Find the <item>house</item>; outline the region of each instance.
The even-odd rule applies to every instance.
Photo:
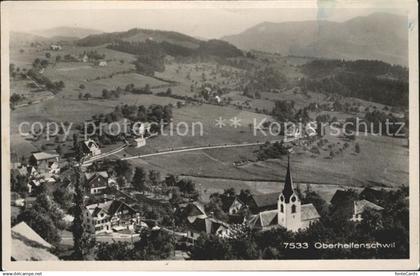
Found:
[[[252,195],[250,200],[251,201],[246,204],[248,204],[252,212],[255,213],[261,212],[267,210],[272,210],[277,207],[278,200],[280,195],[279,191],[278,193],[272,193],[264,194]]]
[[[82,212],[82,220],[83,218],[82,225],[83,227],[88,233],[93,234],[95,233],[95,226],[93,218],[91,214],[91,212],[88,207],[90,206],[85,206],[87,207],[83,207]],[[74,219],[75,215],[75,206],[72,206],[69,210],[67,214],[74,218],[72,219],[70,220],[72,221]],[[67,219],[68,221],[70,217],[67,217]]]
[[[21,222],[11,228],[12,237],[11,252],[11,259],[14,261],[54,261],[59,260],[57,256],[54,255],[50,252],[54,247],[46,241],[40,236],[30,227],[24,222]]]
[[[87,55],[86,54],[82,57],[81,61],[85,63],[88,62],[89,59]]]
[[[101,151],[98,144],[93,140],[91,139],[87,139],[89,140],[81,141],[81,146],[83,154],[90,157],[96,156],[101,154]]]
[[[353,214],[350,220],[355,222],[359,222],[363,220],[363,219],[362,215],[365,210],[369,209],[377,211],[382,211],[384,208],[373,203],[367,200],[363,199],[364,200],[358,200],[353,202],[353,206],[354,206],[353,210]]]
[[[359,197],[361,199],[365,199],[374,203],[377,203],[381,201],[381,199],[383,199],[385,195],[385,190],[381,189],[376,189],[368,187],[366,187],[366,188],[361,191],[363,192],[360,192]]]
[[[215,234],[221,236],[225,236],[228,228],[229,230],[229,224],[212,217],[207,216],[205,212],[203,204],[196,202],[186,204],[182,212],[186,218],[187,224],[187,237],[191,239],[196,239],[203,233],[211,234]]]
[[[146,139],[142,137],[138,137],[140,138],[135,138],[134,140],[136,149],[137,148],[142,147],[146,145]]]
[[[112,201],[108,201],[108,202],[96,204],[88,206],[87,207],[90,213],[93,220],[94,225],[95,233],[96,234],[104,232],[112,232],[111,225],[110,216],[108,215],[108,211],[110,204],[111,206]]]
[[[125,202],[121,200],[112,200],[103,203],[95,204],[87,206],[93,220],[96,234],[101,233],[108,233],[113,231],[118,231],[124,229],[135,230],[135,225],[140,224],[140,216],[138,211],[134,209]]]
[[[231,196],[222,196],[221,201],[222,199],[222,208],[224,212],[230,215],[234,215],[238,213],[241,209],[245,207],[245,205],[240,199],[235,196],[229,197]]]
[[[20,207],[24,207],[25,205],[25,199],[21,197],[18,193],[14,192],[11,192],[10,196],[11,198],[11,202],[12,206]]]
[[[56,51],[62,50],[62,47],[59,45],[55,44],[51,44],[50,47],[51,50]]]
[[[348,200],[351,200],[352,195],[347,191],[343,190],[337,190],[334,194],[331,200],[330,201],[331,205],[339,205]]]
[[[107,62],[103,60],[102,61],[98,61],[97,64],[98,66],[103,67],[107,66]]]
[[[29,160],[29,164],[34,167],[36,167],[37,171],[41,173],[57,173],[57,169],[59,172],[59,168],[58,163],[60,159],[60,157],[58,153],[54,150],[55,151],[43,152],[33,152]]]
[[[27,186],[29,195],[30,194],[31,194],[34,189],[38,187],[45,182],[43,179],[36,179],[34,178],[29,180]]]
[[[133,132],[137,135],[143,137],[144,137],[149,134],[150,134],[151,130],[151,128],[152,124],[147,122],[145,123],[141,123],[140,126],[137,127],[137,124],[134,124],[133,127]]]
[[[108,181],[109,177],[107,172],[105,171],[100,171],[98,172],[90,173],[85,173],[86,184],[86,188],[89,194],[92,195],[103,194],[106,188],[107,190],[108,186]]]
[[[312,203],[306,204],[302,204],[294,186],[290,169],[290,163],[288,160],[288,164],[284,187],[277,201],[277,208],[272,210],[266,210],[259,213],[250,218],[248,222],[251,227],[254,228],[265,230],[275,227],[281,226],[290,231],[296,231],[307,228],[313,223],[319,220],[320,216]]]

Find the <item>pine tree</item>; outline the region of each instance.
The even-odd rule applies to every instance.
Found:
[[[95,240],[94,233],[91,233],[88,225],[84,224],[84,215],[86,208],[84,204],[83,182],[81,179],[79,168],[75,168],[75,172],[76,176],[74,202],[75,203],[74,210],[74,217],[72,229],[73,234],[74,246],[74,258],[77,260],[86,260],[92,252],[92,250],[95,245]]]

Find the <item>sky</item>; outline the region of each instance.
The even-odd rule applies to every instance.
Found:
[[[406,10],[396,3],[385,5],[373,4],[343,9],[341,3],[331,0],[320,0],[304,5],[298,1],[285,7],[272,2],[254,2],[253,5],[237,3],[219,4],[198,2],[193,4],[185,2],[177,5],[166,3],[152,2],[142,5],[134,3],[113,5],[109,4],[103,4],[82,3],[77,5],[73,2],[57,5],[51,5],[41,2],[31,2],[21,6],[17,0],[17,5],[12,5],[8,12],[9,17],[10,29],[16,31],[30,32],[34,30],[40,30],[63,26],[88,28],[106,32],[123,31],[133,28],[141,28],[167,30],[181,32],[199,38],[219,38],[227,35],[236,34],[262,22],[278,22],[312,20],[319,19],[341,22],[357,16],[364,16],[376,12],[383,12],[405,14]]]

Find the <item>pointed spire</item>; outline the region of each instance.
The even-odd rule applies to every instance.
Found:
[[[283,191],[282,193],[285,199],[285,202],[288,203],[290,198],[293,193],[294,190],[292,178],[290,170],[290,157],[288,154],[288,160],[287,171],[284,186]]]

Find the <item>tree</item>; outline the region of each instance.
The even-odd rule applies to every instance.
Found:
[[[46,58],[49,58],[47,59],[51,58],[51,54],[48,52],[46,53],[45,54]]]
[[[79,87],[82,91],[83,90],[85,89],[85,85],[84,84],[80,84]]]
[[[91,94],[90,93],[86,93],[84,96],[85,99],[88,100],[89,100],[90,97],[91,99]]]
[[[356,143],[355,146],[355,151],[356,153],[360,153],[360,147],[359,143]]]
[[[97,249],[96,256],[96,260],[103,260],[107,261],[112,260],[133,260],[133,254],[134,254],[132,246],[129,242],[124,242],[118,241],[116,242],[108,243],[104,243],[102,242],[98,244]]]
[[[31,208],[25,209],[18,217],[18,221],[24,221],[36,232],[43,238],[49,242],[56,244],[61,240],[60,236],[57,229],[64,229],[65,225],[63,219],[64,213],[58,206],[49,196],[47,193],[43,192],[38,195],[34,203]]]
[[[72,206],[73,202],[73,194],[68,191],[65,187],[64,185],[60,185],[53,193],[54,199],[57,203],[58,202],[63,209],[67,210]]]
[[[160,180],[160,172],[155,170],[150,170],[149,173],[149,180],[151,181],[152,185],[157,186],[159,184]]]
[[[80,175],[80,171],[76,168],[74,168],[75,173],[76,177],[75,178],[74,213],[74,218],[72,228],[73,237],[74,245],[74,255],[73,255],[76,260],[85,260],[89,258],[93,248],[95,245],[95,238],[94,234],[89,232],[84,223],[84,219],[85,213],[86,208],[84,204],[84,198],[82,177]]]
[[[80,101],[83,97],[83,94],[81,93],[79,93],[78,98]]]
[[[140,167],[136,167],[135,170],[135,172],[132,181],[133,186],[136,190],[140,191],[144,191],[147,189],[146,182],[146,173],[144,169]]]
[[[175,176],[171,174],[167,175],[165,178],[165,182],[166,186],[171,187],[175,186],[177,181]]]
[[[20,221],[24,221],[29,226],[44,239],[49,242],[53,244],[58,244],[61,238],[58,232],[57,228],[54,224],[52,220],[47,214],[43,213],[31,208],[28,208],[18,215],[17,220]]]
[[[72,138],[73,142],[73,147],[75,148],[78,143],[78,134],[77,133],[73,133],[73,140]]]
[[[63,150],[61,146],[62,145],[57,145],[56,149],[57,153],[61,156],[63,154]]]
[[[148,84],[146,84],[144,88],[144,92],[146,93],[150,93],[151,92],[150,89],[150,85]]]
[[[147,229],[142,231],[140,235],[140,240],[134,244],[134,250],[135,254],[134,258],[137,260],[159,260],[166,259],[174,252],[175,248],[175,240],[173,235],[165,231],[159,230],[151,230]]]
[[[172,89],[169,87],[166,91],[165,95],[166,94],[168,96],[172,95]]]
[[[109,99],[110,97],[110,93],[107,89],[103,89],[102,92],[102,98],[105,99]]]
[[[205,234],[205,235],[200,236],[194,244],[193,248],[191,250],[190,255],[191,259],[196,260],[227,260],[232,259],[231,247],[230,244],[219,238],[213,235],[209,235]]]
[[[56,63],[59,63],[62,59],[61,55],[57,55],[56,58]]]
[[[16,192],[22,196],[26,196],[28,192],[28,186],[27,188],[28,181],[29,181],[27,176],[22,175],[15,173],[12,170],[11,179],[11,190],[15,192]]]
[[[210,201],[205,207],[206,213],[210,214],[216,218],[221,220],[226,221],[228,218],[227,214],[223,211],[223,205],[221,197],[221,195],[217,193],[215,193],[210,196]]]

